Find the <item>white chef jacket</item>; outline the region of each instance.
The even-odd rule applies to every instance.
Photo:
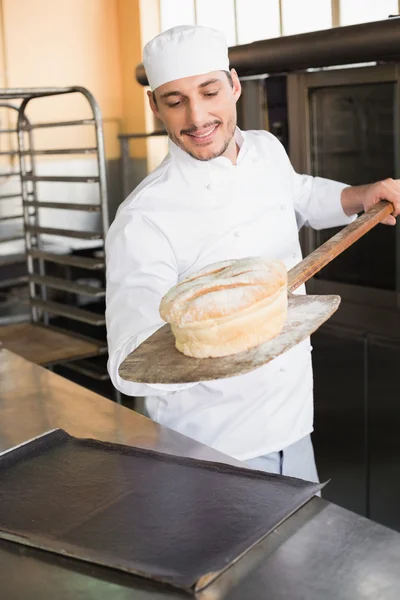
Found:
[[[195,271],[217,261],[255,256],[281,259],[289,270],[302,259],[297,229],[306,223],[316,229],[343,225],[353,221],[343,212],[340,197],[345,184],[295,173],[283,147],[273,135],[265,131],[237,131],[236,140],[240,148],[235,166],[225,156],[204,162],[193,158],[170,141],[168,154],[160,166],[139,185],[119,208],[106,240],[107,280],[106,308],[109,354],[108,368],[113,383],[123,394],[146,397],[146,409],[153,420],[238,459],[245,460],[286,448],[311,432],[313,427],[313,384],[310,341],[306,340],[269,363],[247,374],[225,379],[181,385],[151,385],[128,382],[119,377],[118,368],[126,356],[163,324],[158,312],[161,298],[175,284]]]

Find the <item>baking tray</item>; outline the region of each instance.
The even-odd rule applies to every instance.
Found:
[[[0,537],[23,544],[117,569],[192,591],[199,591],[205,587],[320,490],[323,486],[296,479],[228,465],[174,456],[140,448],[74,437],[59,428],[0,455]]]

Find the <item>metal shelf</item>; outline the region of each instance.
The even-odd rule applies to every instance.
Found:
[[[40,156],[45,155],[64,155],[93,154],[97,154],[97,148],[64,148],[62,149],[50,149],[34,150],[22,151],[21,154],[24,155]]]
[[[28,277],[29,276],[26,275],[15,278],[13,278],[4,280],[0,280],[0,289],[2,289],[10,287],[14,287],[20,285],[26,284],[27,280],[28,282]]]
[[[26,259],[26,258],[25,254],[14,254],[12,255],[0,256],[0,267],[16,264],[20,264],[25,263]]]
[[[38,201],[24,201],[23,204],[25,207],[42,208],[58,209],[79,211],[90,212],[100,212],[101,208],[99,204],[86,204],[68,203],[60,202]]]
[[[105,289],[77,283],[76,282],[50,276],[33,274],[34,275],[29,275],[29,281],[38,284],[48,286],[48,287],[78,294],[80,294],[98,298],[105,296]]]
[[[14,235],[1,238],[0,239],[0,244],[2,243],[6,243],[23,239],[24,238],[24,234],[22,232],[19,234],[14,234]]]
[[[0,217],[0,222],[5,221],[13,220],[18,219],[24,218],[22,214],[19,215],[14,215],[4,216]]]
[[[81,155],[96,154],[97,152],[96,148],[64,148],[62,149],[54,149],[32,150],[23,151],[19,152],[18,150],[4,151],[0,151],[0,156],[19,156],[19,154],[26,156],[62,155]]]
[[[49,227],[41,227],[30,225],[26,226],[27,233],[28,232],[35,235],[45,234],[50,235],[67,237],[88,240],[100,240],[104,236],[99,232],[95,232],[81,231],[61,229]]]
[[[98,365],[94,365],[90,360],[81,360],[79,361],[69,362],[64,364],[63,367],[66,367],[71,370],[90,377],[98,381],[107,381],[110,379],[109,374],[100,367]]]
[[[29,182],[54,182],[77,183],[99,183],[99,176],[38,176],[30,174],[20,176],[23,182],[31,181]]]
[[[86,310],[56,302],[50,301],[45,301],[38,298],[31,298],[31,304],[35,307],[41,308],[47,313],[62,316],[92,325],[97,326],[105,325],[105,316],[94,313]]]
[[[55,332],[72,335],[74,337],[88,343],[94,343],[98,345],[97,355],[106,355],[108,350],[106,344],[100,340],[78,333],[75,331],[66,330],[65,328],[54,325],[50,323],[45,327]]]
[[[14,198],[22,198],[22,192],[20,193],[8,194],[4,195],[0,195],[0,201],[2,200],[6,200]]]
[[[74,120],[58,122],[46,122],[31,124],[27,126],[22,128],[24,131],[28,131],[36,129],[48,128],[73,126],[80,125],[95,125],[96,123],[94,119],[85,119],[81,120]]]
[[[91,270],[100,270],[105,268],[104,260],[100,259],[68,255],[64,255],[38,250],[32,250],[28,252],[28,256],[37,259],[41,259],[49,262],[63,265]]]

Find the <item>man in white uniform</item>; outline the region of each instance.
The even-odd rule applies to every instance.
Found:
[[[211,263],[228,259],[255,256],[282,259],[289,270],[302,259],[297,230],[306,223],[316,229],[344,225],[352,221],[356,213],[385,198],[394,203],[396,216],[400,211],[400,182],[390,180],[366,186],[350,187],[340,183],[295,173],[281,143],[267,131],[240,131],[236,126],[236,103],[242,90],[236,72],[229,69],[227,43],[220,32],[205,27],[183,26],[165,32],[147,44],[144,50],[144,63],[151,91],[148,95],[152,111],[163,121],[169,136],[169,153],[160,166],[139,185],[120,207],[107,237],[107,320],[109,351],[109,372],[114,385],[126,395],[145,396],[148,414],[153,420],[258,468],[315,481],[317,477],[310,435],[313,428],[313,384],[310,341],[305,341],[270,363],[252,372],[235,378],[181,385],[150,385],[127,382],[118,377],[118,368],[126,356],[163,324],[158,311],[161,297],[181,279]],[[389,216],[385,223],[395,225],[395,216]]]

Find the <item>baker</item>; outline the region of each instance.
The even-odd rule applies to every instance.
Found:
[[[123,394],[146,397],[146,410],[153,420],[260,469],[314,481],[318,480],[310,434],[313,429],[313,382],[310,341],[306,340],[270,363],[247,374],[227,379],[180,385],[151,385],[128,382],[119,377],[118,368],[129,353],[164,324],[159,314],[160,300],[172,286],[195,271],[217,261],[256,256],[283,260],[288,270],[302,259],[298,231],[305,223],[316,229],[347,225],[362,210],[367,210],[384,197],[393,203],[395,210],[384,222],[395,225],[395,216],[400,213],[400,181],[389,179],[374,184],[354,187],[321,178],[296,174],[283,147],[275,137],[266,131],[242,131],[237,128],[236,105],[242,88],[235,70],[229,68],[227,44],[221,32],[201,26],[179,26],[160,34],[145,46],[143,60],[150,88],[148,98],[153,113],[163,122],[169,137],[169,152],[163,161],[131,194],[119,208],[106,240],[107,274],[106,315],[109,351],[109,372],[113,383]]]

